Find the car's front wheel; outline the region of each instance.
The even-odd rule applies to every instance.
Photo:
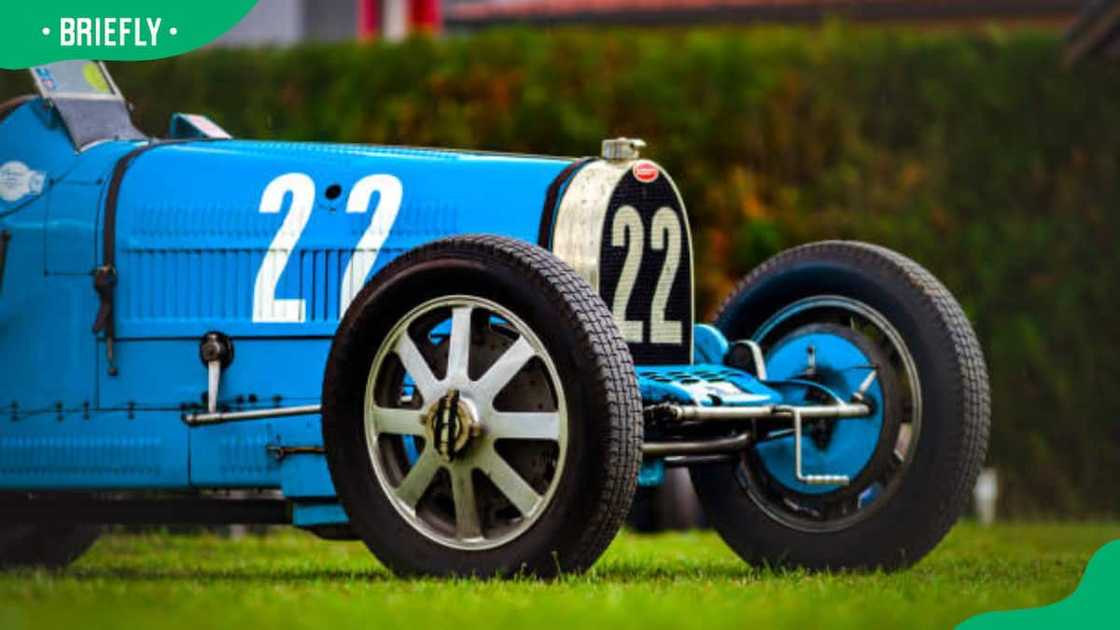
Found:
[[[379,273],[356,299],[336,334],[324,383],[323,431],[332,478],[357,533],[384,564],[401,574],[506,576],[522,573],[544,576],[587,569],[604,550],[621,525],[632,500],[640,457],[641,408],[634,370],[627,349],[601,299],[570,268],[541,248],[508,239],[481,236],[449,238],[404,254]]]

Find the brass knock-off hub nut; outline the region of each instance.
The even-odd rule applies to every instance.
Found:
[[[429,406],[422,419],[426,439],[445,461],[451,461],[465,450],[472,438],[481,435],[482,428],[472,404],[462,396],[458,390],[452,388],[441,398]]]

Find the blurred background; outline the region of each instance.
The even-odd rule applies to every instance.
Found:
[[[695,239],[699,313],[710,315],[738,278],[778,250],[818,238],[851,238],[877,242],[903,251],[934,271],[960,299],[985,346],[992,378],[994,423],[989,466],[997,471],[999,517],[1092,518],[1120,515],[1120,493],[1114,481],[1120,457],[1120,211],[1120,65],[1105,55],[1117,16],[1111,2],[1095,3],[1070,37],[1066,34],[1084,8],[1073,0],[430,0],[264,0],[218,44],[180,58],[111,66],[142,130],[161,135],[173,110],[206,114],[237,136],[458,147],[570,155],[597,154],[602,138],[624,135],[645,138],[649,156],[673,174],[689,206]],[[639,527],[665,506],[689,505],[688,494],[677,487],[656,498],[644,494]],[[0,97],[32,91],[23,73],[1,73]]]

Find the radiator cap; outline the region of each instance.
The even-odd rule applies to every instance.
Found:
[[[618,138],[603,140],[601,157],[606,160],[613,161],[626,161],[635,160],[640,157],[640,151],[647,146],[642,139],[620,137]]]

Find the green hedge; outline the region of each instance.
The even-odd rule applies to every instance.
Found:
[[[828,26],[818,29],[553,32],[497,31],[469,38],[413,41],[399,46],[322,46],[285,50],[211,50],[174,59],[113,67],[145,130],[161,132],[172,110],[207,113],[239,136],[468,147],[577,155],[596,152],[601,138],[626,134],[647,139],[651,155],[673,172],[690,206],[697,245],[700,307],[707,314],[745,271],[784,247],[822,238],[861,238],[897,248],[929,267],[958,295],[977,327],[989,359],[994,395],[993,464],[1002,471],[1007,509],[1018,514],[1116,514],[1120,507],[1113,471],[1120,465],[1120,285],[1120,257],[1115,246],[1120,200],[1120,68],[1098,62],[1064,69],[1058,34],[1036,31],[927,33]],[[6,73],[0,86],[4,95],[23,91],[23,80]]]

